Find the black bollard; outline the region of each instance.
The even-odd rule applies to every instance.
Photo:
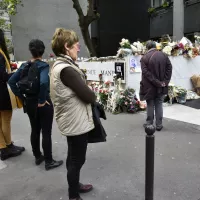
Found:
[[[145,200],[153,200],[154,194],[154,160],[155,142],[155,137],[154,135],[155,131],[155,127],[152,125],[148,125],[145,127],[146,137],[146,153],[145,178]]]

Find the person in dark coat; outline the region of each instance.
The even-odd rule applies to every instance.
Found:
[[[8,90],[7,85],[8,80],[12,74],[8,74],[7,70],[6,69],[6,58],[9,62],[10,60],[9,55],[7,49],[5,40],[4,36],[4,32],[0,29],[0,47],[2,51],[5,55],[0,54],[0,144],[1,160],[5,160],[11,157],[19,156],[25,149],[24,147],[19,147],[14,145],[11,139],[11,127],[12,109],[11,102]]]
[[[152,41],[148,41],[146,46],[148,51],[142,58],[141,60],[142,76],[142,80],[140,84],[140,100],[146,100],[147,102],[147,115],[146,124],[143,125],[145,126],[151,124],[153,124],[154,120],[154,110],[155,108],[156,122],[156,127],[157,131],[161,131],[163,127],[162,123],[163,115],[163,105],[162,107],[164,95],[168,94],[168,85],[170,81],[172,73],[172,66],[168,56],[161,52],[156,50],[156,43]]]

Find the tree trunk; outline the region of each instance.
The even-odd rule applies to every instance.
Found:
[[[87,46],[90,56],[93,57],[97,56],[96,51],[93,44],[92,40],[90,36],[89,30],[89,26],[91,23],[99,18],[99,14],[98,14],[94,11],[93,4],[93,0],[87,0],[88,4],[88,7],[87,14],[85,17],[83,11],[79,2],[79,0],[72,0],[73,4],[73,7],[76,11],[79,17],[79,25],[81,29],[82,35],[86,46]]]
[[[89,28],[86,26],[82,26],[81,29],[82,34],[85,44],[88,49],[90,56],[91,57],[95,57],[97,56],[96,51],[92,42],[92,40],[89,32]]]

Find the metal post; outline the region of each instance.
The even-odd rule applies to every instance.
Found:
[[[146,157],[145,174],[145,200],[153,200],[154,194],[154,159],[155,143],[155,139],[154,135],[155,131],[155,127],[152,125],[148,125],[147,127],[146,125],[145,131],[147,135],[146,136]]]

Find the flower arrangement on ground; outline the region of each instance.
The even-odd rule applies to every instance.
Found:
[[[101,104],[105,107],[106,107],[108,98],[109,90],[105,88],[101,89],[99,91],[99,99]]]
[[[135,90],[131,88],[128,88],[123,91],[119,97],[116,102],[117,104],[117,106],[115,114],[122,112],[135,113],[146,108],[138,99],[136,95],[135,94]]]

